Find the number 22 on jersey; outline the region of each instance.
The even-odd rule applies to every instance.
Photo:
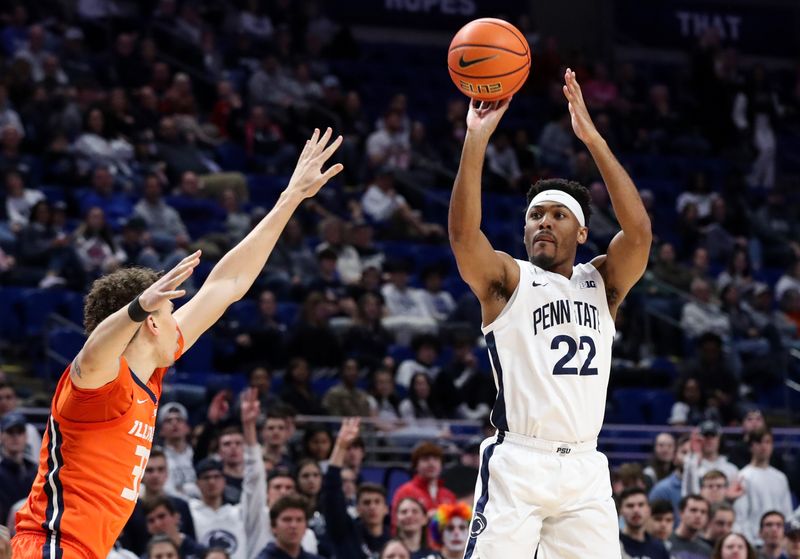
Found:
[[[555,365],[553,369],[553,375],[574,375],[587,376],[598,375],[598,368],[590,366],[596,354],[596,349],[594,340],[589,336],[581,336],[577,342],[573,337],[566,335],[558,335],[553,338],[551,345],[551,350],[559,350],[562,345],[567,345],[567,351],[559,360]],[[566,366],[575,356],[579,349],[583,351],[584,347],[588,347],[589,354],[581,366],[579,371],[577,367],[568,367]]]

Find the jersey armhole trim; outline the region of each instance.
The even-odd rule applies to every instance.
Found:
[[[506,316],[510,313],[510,310],[515,301],[523,283],[524,270],[519,260],[515,259],[514,260],[520,270],[520,278],[517,286],[509,299],[497,317],[490,323],[486,325],[481,324],[481,329],[483,333],[495,330],[496,329],[504,324]]]

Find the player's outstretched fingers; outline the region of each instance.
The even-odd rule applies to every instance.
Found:
[[[323,163],[329,159],[336,150],[341,144],[343,140],[343,136],[339,135],[321,154],[321,160]]]

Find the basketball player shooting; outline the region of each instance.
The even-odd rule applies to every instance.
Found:
[[[652,238],[650,222],[636,188],[595,127],[586,108],[574,71],[566,70],[564,88],[574,133],[587,146],[606,184],[622,230],[612,239],[607,254],[595,257],[590,263],[574,265],[578,245],[586,243],[590,213],[589,194],[584,186],[562,179],[541,180],[531,187],[524,215],[524,241],[529,260],[516,260],[506,253],[495,251],[481,229],[481,173],[487,144],[510,102],[471,104],[467,118],[467,132],[449,209],[449,236],[461,276],[480,300],[484,335],[491,358],[498,394],[490,419],[498,432],[483,442],[470,537],[465,554],[465,559],[530,559],[539,546],[539,559],[619,558],[618,522],[610,484],[607,458],[596,449],[597,437],[602,426],[610,367],[615,315],[623,299],[645,270]]]
[[[180,264],[159,278],[152,270],[137,268],[119,270],[95,282],[85,300],[85,325],[90,337],[61,377],[55,392],[40,457],[39,470],[28,499],[16,518],[16,536],[12,541],[14,557],[60,559],[105,559],[132,512],[139,493],[139,485],[151,449],[163,377],[168,367],[220,318],[229,305],[245,295],[264,266],[282,230],[301,202],[317,193],[324,184],[343,169],[340,163],[321,169],[342,142],[341,136],[332,141],[330,128],[322,136],[317,129],[303,149],[291,179],[271,212],[215,266],[199,291],[191,300],[175,312],[173,300],[186,294],[179,286],[190,276],[200,260],[199,251],[185,258]]]

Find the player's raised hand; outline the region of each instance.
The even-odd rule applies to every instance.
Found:
[[[597,140],[601,137],[590,116],[583,97],[580,86],[577,81],[575,72],[568,68],[565,73],[565,84],[562,89],[568,101],[568,108],[570,113],[572,126],[575,134],[584,144],[588,144]]]
[[[194,253],[187,256],[181,262],[146,289],[139,297],[139,303],[144,311],[151,312],[157,311],[165,301],[181,297],[185,295],[186,291],[178,288],[185,280],[189,278],[200,261],[200,257],[201,251],[199,250]]]
[[[478,133],[485,136],[488,139],[497,127],[499,122],[506,111],[512,98],[509,98],[493,102],[471,100],[467,116],[467,130],[472,133]]]
[[[287,193],[298,194],[303,199],[314,196],[320,189],[329,180],[343,170],[343,165],[339,163],[333,165],[323,172],[322,167],[330,158],[342,142],[342,135],[338,136],[331,142],[332,128],[327,128],[324,134],[320,135],[320,129],[315,129],[312,137],[308,140],[299,158],[286,190]]]

